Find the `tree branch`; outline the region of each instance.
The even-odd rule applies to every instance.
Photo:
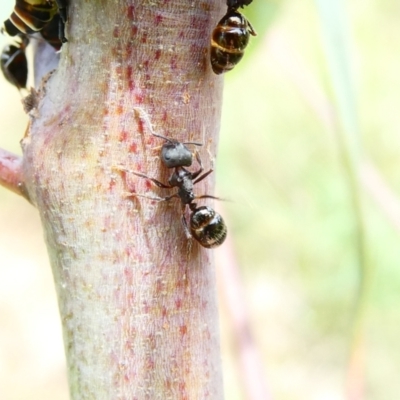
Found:
[[[16,155],[3,149],[0,149],[0,185],[12,191],[17,194],[22,196],[29,200],[29,197],[26,191],[24,183],[22,167],[22,157]]]
[[[122,166],[127,170],[139,171],[165,183],[170,173],[159,161],[159,140],[151,134],[133,110],[140,108],[147,114],[155,132],[180,141],[202,142],[201,157],[207,168],[215,155],[221,108],[222,80],[212,73],[208,57],[211,30],[225,10],[224,3],[211,0],[193,4],[183,0],[163,1],[102,0],[98,1],[71,0],[67,28],[68,43],[63,46],[59,67],[43,84],[32,106],[29,131],[23,140],[23,173],[30,199],[38,208],[42,221],[56,285],[63,328],[72,399],[148,398],[155,399],[222,399],[222,387],[218,326],[212,253],[195,242],[188,242],[181,224],[181,205],[173,201],[157,203],[145,198],[127,198],[126,192],[163,195],[167,189],[150,188],[148,181],[132,174],[117,172],[116,167]],[[213,194],[213,180],[211,176],[195,185],[196,195]]]

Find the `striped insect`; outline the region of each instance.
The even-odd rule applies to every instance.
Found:
[[[16,0],[13,11],[8,19],[4,23],[4,31],[11,36],[15,36],[20,33],[29,34],[43,30],[54,18],[58,18],[58,35],[61,42],[63,43],[67,42],[65,35],[65,24],[67,21],[67,0]]]
[[[20,35],[20,41],[14,43],[4,47],[1,53],[0,60],[0,64],[1,70],[4,76],[7,81],[15,86],[20,90],[26,88],[27,81],[28,75],[28,64],[25,52],[27,46],[29,42],[29,40],[26,36]]]
[[[250,35],[256,36],[256,32],[250,23],[238,10],[238,8],[250,4],[253,0],[227,0],[228,7],[227,12],[223,18],[218,23],[212,33],[211,40],[210,55],[211,65],[215,74],[220,74],[232,70],[244,56],[244,52],[249,42]]]

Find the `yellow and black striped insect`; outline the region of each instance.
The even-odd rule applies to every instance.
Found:
[[[13,12],[10,16],[4,23],[4,31],[11,36],[15,36],[20,33],[29,34],[44,30],[54,18],[58,18],[59,23],[58,28],[58,36],[62,43],[65,43],[67,40],[65,36],[65,24],[67,21],[67,0],[16,0]]]
[[[1,54],[0,58],[0,62],[1,70],[6,80],[15,86],[19,89],[25,89],[26,87],[28,75],[28,65],[25,50],[30,40],[25,36],[21,36],[21,41],[14,44],[9,45],[5,46]]]
[[[250,35],[256,36],[256,32],[248,20],[242,14],[238,12],[238,8],[250,4],[253,0],[227,0],[228,10],[223,18],[219,21],[212,33],[211,40],[210,58],[212,68],[215,74],[220,74],[232,70],[238,62],[242,59],[245,49],[249,43]]]
[[[40,31],[40,33],[44,40],[52,46],[56,51],[60,50],[61,46],[62,46],[62,42],[60,38],[60,31],[59,33],[60,24],[62,24],[60,14],[56,14],[52,20]]]

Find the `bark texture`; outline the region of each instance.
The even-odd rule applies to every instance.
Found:
[[[225,11],[224,2],[211,0],[191,2],[184,0],[109,0],[95,1],[71,0],[67,30],[68,43],[63,47],[58,69],[47,78],[33,104],[30,127],[22,143],[24,153],[23,170],[25,185],[30,199],[40,212],[56,285],[63,328],[72,399],[222,399],[222,388],[213,253],[194,242],[191,247],[185,236],[180,219],[180,205],[178,201],[159,203],[145,198],[127,197],[126,192],[163,196],[172,193],[155,187],[147,180],[120,169],[138,171],[166,183],[171,172],[163,166],[158,156],[163,141],[151,135],[149,122],[157,133],[183,141],[204,142],[200,154],[206,169],[211,167],[215,155],[221,108],[222,78],[212,74],[208,57],[210,33]],[[213,175],[195,186],[195,194],[213,194]]]

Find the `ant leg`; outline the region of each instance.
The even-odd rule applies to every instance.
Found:
[[[213,172],[213,169],[211,169],[199,177],[195,180],[194,179],[193,184],[195,184],[206,178],[207,176]]]
[[[154,184],[161,188],[169,189],[173,188],[173,186],[167,185],[159,181],[144,174],[127,169],[121,166],[113,167],[118,171],[122,171],[134,174],[134,175],[147,179],[151,180]]]
[[[174,187],[167,185],[166,185],[159,181],[155,179],[151,178],[144,174],[129,170],[120,166],[112,168],[118,171],[120,171],[129,172],[140,177],[151,180],[156,185],[161,188],[165,188],[170,189]],[[174,194],[169,196],[164,197],[154,196],[143,195],[132,192],[127,192],[125,193],[126,197],[142,197],[147,198],[158,201],[168,201],[173,198],[175,197],[179,197],[177,193]]]
[[[200,166],[200,169],[194,173],[192,174],[193,184],[197,183],[204,179],[210,174],[214,171],[212,167],[209,171],[208,171],[199,177],[198,176],[203,170],[204,169],[199,155],[196,151],[196,158]]]
[[[170,189],[174,186],[167,185],[153,178],[147,176],[147,175],[132,171],[128,171],[135,175],[143,178],[151,180],[154,184],[161,188]]]
[[[140,197],[161,202],[164,201],[168,201],[175,197],[178,197],[178,195],[176,194],[165,197],[153,196],[140,194],[133,192],[125,192],[125,196],[128,197]]]
[[[186,236],[188,240],[192,239],[192,235],[191,234],[188,226],[187,223],[185,216],[185,211],[186,205],[182,205],[182,215],[181,219],[184,231]]]
[[[198,152],[196,150],[195,152],[195,156],[197,161],[199,165],[199,170],[195,171],[197,172],[192,173],[192,177],[191,175],[192,180],[196,179],[201,173],[204,169],[201,159]]]
[[[205,173],[203,175],[199,176],[204,169],[203,165],[202,164],[201,159],[198,152],[196,150],[196,159],[198,162],[200,167],[199,170],[193,173],[192,172],[192,176],[193,184],[194,184],[199,182],[205,178],[214,171],[211,169]]]
[[[199,199],[208,198],[216,200],[224,200],[222,199],[221,198],[210,195],[203,195],[201,196],[197,196],[193,199]]]

